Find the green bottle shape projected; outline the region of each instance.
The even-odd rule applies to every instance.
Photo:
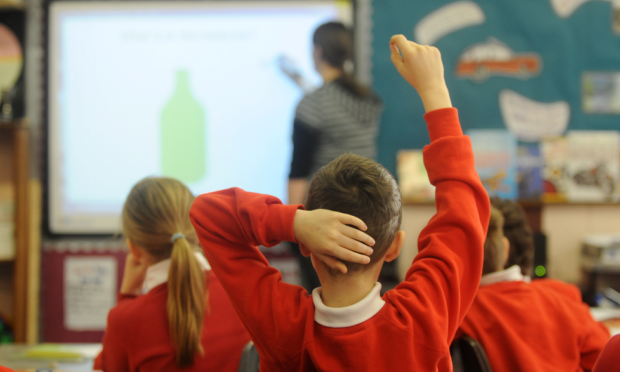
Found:
[[[203,178],[206,174],[205,115],[203,109],[192,95],[189,86],[188,71],[181,70],[177,72],[177,81],[175,90],[171,99],[164,107],[161,118],[161,148],[162,172],[164,176],[171,177],[187,183],[196,182]]]

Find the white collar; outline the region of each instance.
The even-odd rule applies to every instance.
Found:
[[[367,296],[355,304],[345,307],[339,308],[327,307],[323,302],[321,298],[322,289],[320,287],[313,290],[312,295],[315,308],[315,322],[321,325],[332,328],[341,328],[353,326],[364,322],[372,317],[380,311],[386,302],[380,296],[381,283],[376,283],[373,288]]]
[[[143,294],[147,293],[155,287],[168,281],[168,276],[171,259],[165,259],[147,268],[146,276],[143,284],[142,291]],[[208,262],[204,256],[202,252],[196,251],[195,250],[194,254],[199,263],[203,270],[207,271],[212,270]]]
[[[524,277],[521,273],[521,269],[518,265],[514,265],[509,268],[501,271],[495,272],[488,274],[482,276],[480,283],[480,287],[494,284],[502,282],[519,281],[524,281]]]

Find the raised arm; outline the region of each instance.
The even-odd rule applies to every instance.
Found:
[[[418,91],[427,112],[425,116],[432,143],[424,149],[424,159],[431,183],[436,187],[435,201],[437,212],[420,234],[418,241],[419,252],[407,273],[405,279],[388,298],[404,312],[412,313],[413,319],[424,319],[424,322],[414,320],[420,340],[424,340],[424,335],[433,338],[440,337],[448,346],[475,296],[481,276],[483,257],[483,247],[490,214],[489,198],[475,170],[473,153],[470,140],[462,133],[456,109],[452,108],[450,99],[443,75],[443,67],[439,51],[435,47],[421,46],[408,41],[401,34],[392,38],[391,45],[393,62],[403,77]]]

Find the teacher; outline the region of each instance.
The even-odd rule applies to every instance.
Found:
[[[382,103],[379,97],[373,91],[357,82],[347,67],[352,66],[353,42],[351,32],[340,22],[329,22],[318,27],[313,34],[313,57],[315,69],[323,78],[323,85],[303,98],[297,106],[293,126],[293,152],[288,184],[288,204],[302,204],[312,177],[318,170],[342,154],[351,153],[374,159],[377,153],[376,144]],[[292,250],[300,257],[301,271],[304,287],[310,290],[320,285],[309,259],[304,259],[296,248]]]

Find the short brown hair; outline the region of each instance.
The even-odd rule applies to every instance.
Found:
[[[326,209],[352,215],[361,219],[368,227],[367,233],[375,240],[370,264],[366,265],[344,262],[349,272],[359,271],[376,262],[384,256],[400,227],[402,218],[401,195],[394,177],[382,166],[373,160],[353,154],[344,154],[319,170],[314,176],[309,187],[305,203],[306,210]]]
[[[533,234],[528,222],[523,208],[515,202],[498,198],[491,198],[491,204],[501,212],[504,218],[504,236],[510,241],[510,250],[508,259],[504,268],[507,268],[516,265],[520,266],[523,275],[531,275],[533,263],[534,247]]]
[[[484,245],[484,261],[482,274],[484,275],[502,270],[505,258],[503,226],[504,222],[504,218],[499,210],[493,207],[491,209],[491,214],[486,239]]]

